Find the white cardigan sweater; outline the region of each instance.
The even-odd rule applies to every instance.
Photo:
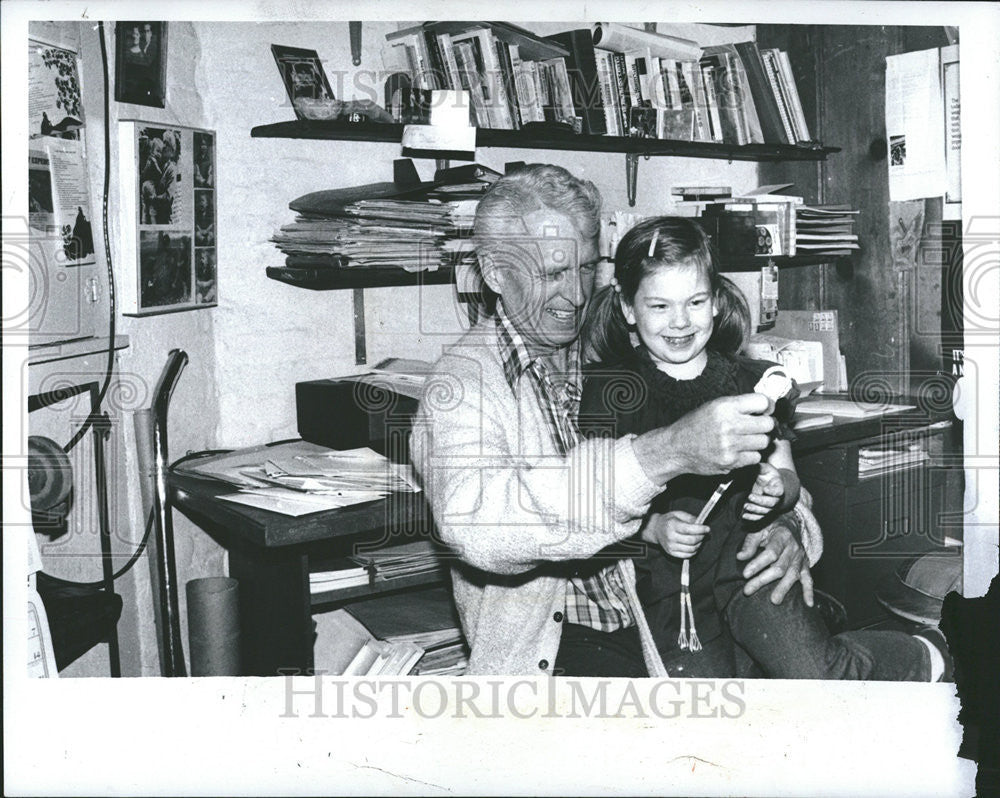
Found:
[[[452,569],[454,596],[471,650],[469,674],[525,675],[551,673],[559,647],[568,577],[550,566],[554,562],[589,558],[610,544],[635,535],[652,499],[664,489],[650,481],[634,456],[631,438],[584,440],[565,456],[558,454],[527,381],[521,381],[516,397],[505,379],[493,320],[488,318],[468,332],[440,358],[428,380],[412,433],[411,455],[427,495],[441,536],[460,558]],[[644,624],[638,620],[645,646],[655,651]]]

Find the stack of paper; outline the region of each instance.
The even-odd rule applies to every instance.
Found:
[[[386,457],[368,448],[339,451],[302,441],[295,441],[271,446],[260,446],[196,460],[177,467],[178,472],[222,481],[239,488],[241,492],[218,496],[224,500],[294,516],[298,516],[376,500],[395,492],[417,492],[419,486],[409,466],[391,463]]]
[[[321,570],[310,572],[309,577],[311,594],[346,588],[370,585],[371,577],[370,571],[364,564],[358,563],[354,558],[343,558],[341,561],[324,563]]]
[[[847,255],[859,248],[858,237],[854,232],[854,218],[860,212],[844,205],[822,205],[820,206],[800,206],[796,209],[795,230],[795,247],[798,254],[819,254],[835,256]]]
[[[375,580],[389,580],[422,573],[430,573],[442,569],[442,563],[437,550],[432,542],[427,539],[381,549],[359,556],[355,558],[366,565],[372,570]]]
[[[367,447],[343,451],[330,451],[324,454],[284,456],[277,454],[267,458],[261,465],[242,470],[241,475],[264,484],[314,494],[323,494],[338,497],[351,504],[374,500],[393,492],[411,492],[417,489],[406,467],[390,463],[387,458]]]
[[[372,199],[351,203],[328,215],[317,213],[300,213],[292,224],[282,226],[271,239],[287,257],[287,266],[328,266],[333,267],[402,268],[408,271],[435,270],[454,261],[456,250],[460,248],[453,242],[463,230],[470,229],[476,200],[455,202]]]
[[[904,469],[912,468],[929,460],[929,455],[923,443],[914,443],[896,447],[891,446],[879,447],[865,447],[858,450],[858,472],[859,478],[874,476]]]

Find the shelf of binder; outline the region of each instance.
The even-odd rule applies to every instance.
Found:
[[[824,161],[829,154],[839,152],[841,148],[810,144],[746,144],[742,145],[714,142],[674,140],[643,137],[578,134],[560,130],[556,132],[475,128],[475,147],[608,152],[655,156],[669,156],[749,161]],[[402,143],[405,125],[381,123],[354,123],[335,121],[293,120],[253,127],[250,136],[257,138],[274,138]]]

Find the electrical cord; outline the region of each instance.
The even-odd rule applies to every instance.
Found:
[[[98,21],[98,28],[102,61],[104,100],[104,169],[102,209],[103,233],[107,270],[109,301],[109,325],[108,354],[103,385],[100,390],[95,405],[87,418],[63,449],[68,453],[75,447],[94,423],[108,390],[113,376],[116,327],[116,293],[110,244],[109,225],[110,141],[110,119],[109,68],[104,26],[103,22]]]
[[[154,513],[152,509],[148,514],[143,536],[138,546],[124,566],[111,576],[110,581],[116,581],[133,567],[145,551],[154,523]],[[168,467],[172,470],[183,463],[190,460],[220,454],[228,453],[233,450],[225,449],[207,450],[189,453],[177,460]],[[62,585],[81,587],[101,587],[105,586],[105,580],[83,582],[56,577],[46,573],[51,580]]]

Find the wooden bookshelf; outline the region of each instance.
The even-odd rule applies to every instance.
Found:
[[[481,128],[476,131],[476,146],[527,149],[624,153],[636,155],[667,156],[749,161],[820,161],[841,149],[836,147],[765,144],[736,145],[723,143],[668,140],[648,138],[562,133],[543,135],[522,131]],[[404,126],[400,124],[376,123],[348,123],[337,121],[294,120],[252,127],[251,138],[273,138],[400,143]]]

